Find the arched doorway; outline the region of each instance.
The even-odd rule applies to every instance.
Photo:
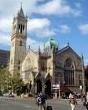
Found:
[[[45,86],[45,93],[49,96],[51,96],[51,80],[49,78],[47,81],[46,79]]]
[[[37,94],[41,92],[42,90],[42,83],[40,79],[37,79],[36,83],[37,85]]]

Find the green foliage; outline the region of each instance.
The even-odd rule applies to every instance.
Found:
[[[24,84],[21,78],[20,77],[20,73],[15,73],[12,78],[12,86],[11,84],[13,91],[14,92],[18,94],[16,95],[20,95],[22,92],[22,87]]]
[[[11,76],[9,72],[8,72],[6,68],[2,68],[4,69],[0,69],[0,91],[4,92],[8,91],[8,89],[10,81],[10,76]]]
[[[6,68],[2,68],[4,69],[0,69],[0,91],[2,91],[4,93],[11,91],[18,94],[19,96],[22,92],[22,88],[24,84],[23,83],[22,79],[20,78],[20,74],[18,73],[14,73],[13,77],[8,71]]]

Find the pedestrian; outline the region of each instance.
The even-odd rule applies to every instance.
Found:
[[[39,110],[46,110],[46,102],[47,98],[45,94],[41,92],[40,92],[37,98],[37,99]]]
[[[86,96],[87,95],[83,94],[82,101],[84,106],[86,106]]]
[[[76,98],[72,97],[71,97],[69,102],[71,107],[71,110],[75,110],[77,103]]]
[[[73,94],[71,92],[69,95],[69,99],[73,98]]]
[[[88,110],[88,93],[87,91],[86,98],[86,109]]]

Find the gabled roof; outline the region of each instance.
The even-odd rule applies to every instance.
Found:
[[[80,60],[82,58],[72,49],[69,45],[61,49],[56,52],[56,55],[61,54],[64,52],[66,52],[68,50],[72,51]]]

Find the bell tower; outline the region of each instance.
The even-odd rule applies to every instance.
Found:
[[[21,7],[16,16],[16,17],[13,18],[12,28],[11,43],[10,58],[10,64],[9,68],[10,72],[12,75],[16,72],[20,72],[20,70],[21,64],[24,59],[26,55],[26,48],[27,34],[27,18],[24,14],[22,7],[22,4]]]

